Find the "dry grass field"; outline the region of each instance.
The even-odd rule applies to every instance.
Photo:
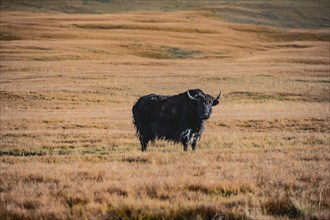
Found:
[[[0,98],[1,108],[0,131],[0,219],[292,219],[330,219],[330,213],[330,66],[329,29],[282,28],[252,24],[230,23],[208,11],[201,11],[137,12],[104,14],[69,14],[57,12],[1,10],[0,53]],[[143,154],[132,123],[131,108],[140,96],[151,93],[172,95],[197,87],[214,96],[221,90],[223,94],[220,104],[215,107],[195,152],[184,152],[181,145],[158,141]]]

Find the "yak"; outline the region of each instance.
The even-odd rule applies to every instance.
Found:
[[[140,141],[142,152],[146,151],[149,141],[162,140],[172,141],[176,143],[182,143],[184,147],[184,151],[187,151],[190,142],[193,150],[196,149],[197,140],[199,140],[203,131],[203,127],[206,120],[210,118],[212,111],[212,107],[217,105],[220,101],[221,91],[217,97],[215,98],[210,95],[206,94],[200,89],[192,89],[176,95],[170,96],[151,94],[140,97],[132,109],[133,117],[133,123],[136,129],[136,133]]]

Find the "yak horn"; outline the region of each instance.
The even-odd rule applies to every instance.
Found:
[[[193,100],[196,100],[196,98],[194,98],[194,97],[190,95],[189,90],[187,92],[188,97]]]
[[[220,100],[219,99],[222,93],[221,90],[219,94],[216,98],[216,100]]]

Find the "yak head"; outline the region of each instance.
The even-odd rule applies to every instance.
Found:
[[[212,111],[212,107],[217,105],[219,102],[221,94],[221,90],[219,94],[216,98],[215,98],[210,95],[206,94],[202,91],[199,89],[196,89],[192,90],[188,90],[186,93],[189,99],[192,100],[193,103],[196,107],[198,117],[203,120],[209,119],[211,115]]]

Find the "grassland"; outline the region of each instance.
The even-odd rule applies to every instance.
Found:
[[[247,219],[328,219],[330,215],[330,150],[330,123],[329,29],[286,29],[248,24],[227,23],[206,11],[139,12],[104,14],[65,14],[57,12],[29,12],[2,10],[1,15],[0,76],[0,101],[1,105],[0,134],[0,219]],[[139,96],[150,93],[174,94],[190,88],[199,88],[213,95],[222,90],[224,94],[219,106],[215,108],[195,152],[184,153],[182,146],[159,141],[149,148],[147,153],[141,153],[132,123],[131,108]]]
[[[163,12],[186,11],[201,11],[208,12],[209,16],[213,16],[231,22],[248,24],[265,25],[290,28],[324,28],[329,27],[330,2],[327,0],[300,0],[298,1],[290,0],[204,0],[134,0],[59,0],[55,2],[51,0],[2,0],[1,4],[1,8],[5,10],[15,11],[20,10],[20,11],[43,12],[57,12],[74,14],[85,13],[94,14],[138,12]]]

